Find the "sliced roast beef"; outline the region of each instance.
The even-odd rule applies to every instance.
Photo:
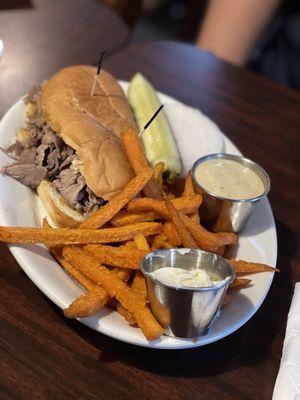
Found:
[[[54,179],[56,177],[60,170],[59,159],[59,157],[57,149],[54,149],[54,150],[50,152],[47,158],[47,167],[48,173],[47,175],[50,180]]]
[[[59,139],[51,130],[50,128],[49,130],[47,130],[42,139],[42,143],[50,145],[55,143],[58,141],[55,139]]]
[[[14,164],[3,168],[2,171],[3,172],[17,180],[27,186],[29,186],[32,188],[36,188],[39,184],[46,176],[47,172],[47,168],[39,166],[33,165]]]
[[[65,154],[67,155],[65,159],[64,159],[60,165],[60,168],[63,169],[67,167],[70,167],[73,161],[74,161],[78,158],[74,152],[68,155],[66,153],[64,149],[63,152],[61,154],[61,159],[63,159],[63,153],[65,156]]]
[[[44,129],[45,133],[42,139],[42,143],[44,144],[51,145],[51,147],[56,149],[59,156],[60,156],[61,150],[62,149],[64,148],[64,142],[55,134],[54,133],[48,125],[45,125]],[[74,151],[72,148],[71,151],[72,149],[74,153]]]
[[[62,196],[69,205],[82,213],[86,216],[91,212],[97,210],[105,201],[94,194],[87,186],[84,178],[81,174],[78,169],[74,167],[74,163],[79,160],[74,150],[62,141],[62,140],[44,121],[42,115],[40,98],[41,94],[40,89],[35,89],[27,95],[26,103],[30,102],[33,105],[31,111],[27,118],[27,125],[21,133],[21,136],[18,141],[4,151],[12,153],[16,156],[16,163],[3,168],[2,171],[24,184],[33,188],[37,187],[43,179],[47,179],[51,181]]]
[[[64,163],[69,157],[73,157],[75,154],[75,150],[72,148],[68,146],[66,146],[62,149],[61,154],[61,159]]]
[[[9,146],[9,147],[2,149],[7,155],[12,154],[13,154],[17,157],[19,157],[23,151],[24,149],[22,145],[17,141],[16,142]]]
[[[70,169],[66,169],[64,170],[63,170],[59,173],[57,179],[53,182],[56,186],[56,181],[59,181],[59,185],[62,187],[64,187],[68,188],[75,184],[77,181],[78,175],[74,170]],[[63,190],[62,188],[61,191]]]
[[[39,145],[43,135],[43,131],[34,126],[29,126],[24,129],[22,136],[22,139],[21,144],[24,148],[35,147]]]
[[[50,145],[47,145],[42,143],[37,147],[36,151],[36,155],[35,164],[39,165],[40,166],[46,166],[47,164],[47,157],[50,151]]]
[[[18,164],[34,164],[36,159],[37,149],[34,147],[30,147],[32,148],[25,148],[21,153],[18,158]]]
[[[106,203],[108,202],[104,200],[104,199],[96,197],[92,191],[87,187],[85,192],[87,195],[87,197],[85,199],[81,200],[81,203],[84,204],[84,211],[85,215],[87,215],[95,211],[100,207]]]
[[[85,180],[81,174],[76,172],[72,169],[65,169],[60,172],[57,179],[52,182],[56,188],[61,194],[70,206],[81,210],[83,207],[77,204],[78,202],[79,194],[82,190],[82,189],[86,187],[86,183]]]

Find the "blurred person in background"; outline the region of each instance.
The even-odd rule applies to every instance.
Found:
[[[239,66],[247,65],[272,79],[294,87],[300,89],[300,0],[293,1],[267,0],[210,0],[196,41],[197,46],[213,53],[221,58]]]
[[[300,0],[100,0],[120,13],[134,31],[134,40],[174,40],[194,42],[196,36],[196,45],[202,49],[209,51],[235,65],[248,67],[274,80],[300,89]],[[199,25],[200,29],[197,34]]]

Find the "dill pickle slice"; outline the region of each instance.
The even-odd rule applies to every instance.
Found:
[[[159,162],[164,162],[165,166],[164,174],[170,182],[174,180],[176,176],[180,174],[182,167],[180,156],[177,148],[175,139],[173,135],[164,110],[162,110],[151,124],[142,135],[141,139],[146,157],[152,167]],[[133,111],[139,130],[142,131],[144,126],[149,120],[161,104],[153,87],[147,79],[142,74],[138,73],[131,80],[128,90],[128,99]]]

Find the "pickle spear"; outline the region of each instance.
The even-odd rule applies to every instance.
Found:
[[[165,166],[164,173],[170,183],[180,174],[182,167],[180,156],[170,127],[167,120],[164,110],[162,110],[141,136],[141,139],[146,157],[152,168],[159,162],[163,162]],[[142,74],[138,73],[131,80],[128,90],[128,99],[131,106],[140,132],[142,131],[145,125],[157,110],[161,104],[154,89],[147,79]]]

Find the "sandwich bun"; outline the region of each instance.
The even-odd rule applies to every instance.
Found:
[[[81,222],[85,221],[85,217],[81,213],[70,207],[56,189],[50,181],[42,180],[37,189],[37,192],[42,201],[45,208],[46,212],[57,227],[66,227],[75,228],[79,226]]]
[[[129,181],[134,176],[123,149],[121,138],[121,132],[128,128],[136,128],[133,115],[123,91],[116,79],[106,71],[101,70],[93,97],[90,94],[95,75],[95,68],[90,66],[72,66],[61,70],[43,85],[41,98],[43,117],[46,123],[62,138],[64,142],[75,150],[80,161],[79,171],[84,177],[89,188],[99,197],[109,200],[117,194]]]
[[[93,97],[90,94],[95,75],[95,68],[88,66],[73,66],[62,69],[42,85],[41,96],[41,103],[43,119],[50,127],[66,144],[74,149],[79,159],[78,167],[88,186],[97,196],[105,200],[111,200],[132,179],[133,173],[123,149],[121,138],[122,131],[128,128],[136,128],[133,115],[124,93],[117,80],[107,72],[102,70],[98,78]],[[37,193],[42,201],[47,214],[58,227],[77,227],[85,220],[85,216],[80,212],[69,206],[65,200],[51,182],[43,180],[37,188]],[[35,104],[28,103],[26,109],[27,118],[35,112]],[[18,135],[19,142],[26,141],[26,133],[21,130]]]

